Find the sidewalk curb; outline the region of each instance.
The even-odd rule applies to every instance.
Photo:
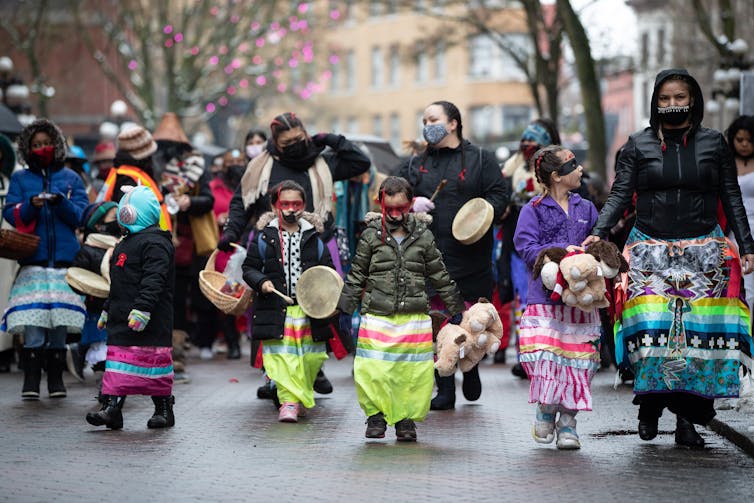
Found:
[[[733,443],[742,450],[752,457],[754,457],[754,441],[748,436],[738,431],[726,423],[717,419],[713,419],[708,423],[707,428],[722,436]]]

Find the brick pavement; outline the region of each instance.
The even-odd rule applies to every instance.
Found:
[[[124,430],[102,431],[84,422],[85,411],[94,407],[92,384],[82,385],[67,378],[69,398],[57,401],[21,402],[21,373],[0,374],[0,501],[203,501],[588,501],[669,501],[750,500],[754,484],[754,460],[712,431],[701,431],[709,446],[700,452],[674,446],[672,434],[674,423],[667,413],[660,421],[661,435],[653,442],[641,442],[636,435],[636,413],[629,387],[612,388],[613,375],[599,373],[594,382],[595,412],[578,415],[583,448],[575,453],[533,443],[530,434],[533,406],[526,404],[528,384],[511,376],[509,367],[482,362],[483,397],[472,404],[459,397],[455,411],[430,413],[427,422],[418,425],[419,443],[397,443],[391,428],[385,440],[369,441],[363,437],[365,420],[358,406],[350,374],[350,361],[328,361],[325,368],[335,387],[334,394],[318,397],[318,406],[299,424],[279,424],[271,402],[256,399],[255,391],[262,378],[246,361],[229,361],[219,358],[208,362],[190,361],[191,384],[176,386],[176,428],[152,431],[145,428],[152,406],[148,397],[129,397],[124,410]]]

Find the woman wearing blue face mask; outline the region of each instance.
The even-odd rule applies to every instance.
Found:
[[[431,227],[451,278],[456,282],[465,301],[469,304],[476,302],[481,297],[492,299],[493,288],[491,262],[493,240],[492,228],[478,241],[470,245],[464,245],[452,236],[452,222],[459,209],[470,199],[481,197],[488,201],[494,209],[494,220],[499,219],[508,204],[510,192],[493,153],[483,150],[463,138],[461,114],[455,105],[446,101],[438,101],[431,104],[425,109],[423,117],[424,128],[423,134],[428,146],[424,153],[413,157],[400,168],[400,175],[410,181],[416,195],[413,207],[414,212],[429,212],[434,217]],[[453,376],[441,377],[437,376],[438,394],[432,401],[431,408],[437,410],[453,408],[455,403],[455,385]],[[469,400],[476,400],[480,396],[481,388],[477,368],[464,374],[463,395]],[[446,185],[433,202],[429,200],[442,180],[447,180]],[[442,309],[443,305],[439,302],[432,306]]]

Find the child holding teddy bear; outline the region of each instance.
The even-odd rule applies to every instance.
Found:
[[[579,188],[583,169],[576,160],[572,152],[560,146],[552,145],[537,151],[530,161],[531,167],[543,189],[543,195],[531,200],[521,211],[514,238],[515,249],[526,263],[529,275],[527,306],[520,325],[520,360],[530,379],[529,403],[537,403],[533,435],[535,442],[550,443],[557,437],[557,449],[580,449],[575,417],[578,410],[592,410],[590,382],[599,365],[600,319],[596,308],[589,311],[566,305],[557,297],[546,292],[542,282],[532,277],[532,270],[540,252],[551,247],[560,247],[575,253],[583,251],[579,246],[590,233],[597,220],[598,214],[593,204],[570,191]]]
[[[429,227],[432,218],[426,213],[409,213],[413,198],[413,189],[405,179],[392,176],[384,180],[378,191],[382,212],[366,214],[367,226],[360,237],[339,305],[342,312],[352,313],[360,299],[362,319],[359,329],[357,350],[354,362],[354,376],[359,404],[368,417],[365,437],[370,438],[383,438],[388,424],[395,425],[397,441],[416,441],[415,421],[423,421],[429,410],[434,377],[432,337],[432,323],[428,314],[429,302],[424,282],[429,281],[445,303],[453,317],[450,323],[459,323],[465,306],[454,281],[450,278]]]

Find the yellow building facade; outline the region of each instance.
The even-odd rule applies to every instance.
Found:
[[[330,52],[328,64],[331,75],[325,92],[315,94],[311,100],[295,105],[311,131],[332,131],[347,134],[370,134],[389,140],[398,153],[402,141],[419,139],[421,135],[421,118],[424,108],[433,101],[446,100],[458,105],[462,115],[464,137],[492,148],[503,139],[516,139],[535,112],[532,98],[523,73],[510,56],[490,36],[477,34],[470,24],[455,20],[465,16],[468,5],[441,6],[434,2],[416,2],[415,9],[392,7],[389,2],[363,2],[353,4],[342,12],[336,22],[324,22],[315,27],[318,47],[326,47]],[[496,9],[494,17],[488,24],[503,34],[504,41],[526,51],[528,40],[524,12],[519,8]]]

